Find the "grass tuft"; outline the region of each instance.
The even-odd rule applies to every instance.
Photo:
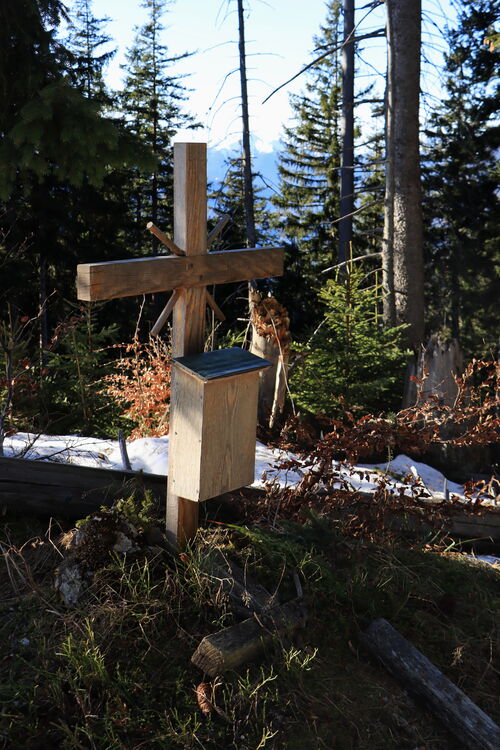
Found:
[[[144,546],[130,557],[112,554],[96,572],[79,606],[64,609],[53,586],[53,573],[66,551],[58,544],[54,527],[48,530],[36,522],[5,521],[0,533],[3,557],[0,581],[0,705],[0,747],[22,747],[28,750],[139,750],[207,748],[316,750],[326,748],[385,750],[421,747],[444,750],[456,747],[455,741],[391,678],[358,647],[357,635],[373,618],[385,617],[498,722],[498,612],[500,608],[498,574],[446,545],[399,541],[385,545],[344,537],[335,521],[312,516],[303,524],[284,522],[266,526],[201,529],[196,544],[175,559],[160,545]],[[310,614],[307,626],[292,643],[276,641],[259,662],[206,684],[210,699],[201,711],[196,688],[204,678],[189,660],[203,636],[239,621],[226,594],[214,584],[203,563],[208,548],[216,547],[283,602],[296,597],[298,581]]]

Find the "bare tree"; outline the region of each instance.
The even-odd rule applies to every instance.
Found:
[[[273,299],[263,299],[254,280],[248,284],[249,305],[252,334],[250,348],[251,352],[272,362],[272,367],[262,372],[260,378],[258,416],[261,425],[274,423],[284,407],[288,358],[288,333],[289,321],[285,310]],[[256,245],[255,210],[251,154],[246,60],[244,12],[243,0],[237,0],[238,14],[240,86],[241,91],[243,164],[246,243],[251,248]],[[286,329],[283,334],[283,325]]]
[[[344,26],[344,32],[342,50],[342,118],[341,122],[342,140],[340,192],[340,209],[338,263],[343,263],[349,258],[349,246],[352,240],[353,217],[354,207],[354,171],[353,167],[354,139],[354,66],[355,50],[354,46],[355,18],[354,0],[343,0]]]
[[[386,86],[386,181],[383,247],[383,273],[385,296],[384,319],[391,325],[405,323],[408,327],[406,334],[407,344],[417,353],[423,341],[424,333],[423,249],[419,145],[419,109],[421,30],[421,0],[386,0],[387,18],[388,64]]]
[[[246,63],[245,32],[243,0],[237,0],[238,8],[239,62],[242,116],[243,173],[244,181],[244,203],[247,246],[254,247],[256,243],[256,237],[254,207],[254,198],[251,153],[248,96]]]

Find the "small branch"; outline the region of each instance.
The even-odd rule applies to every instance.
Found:
[[[383,254],[380,252],[375,252],[355,257],[351,259],[344,261],[321,271],[322,274],[326,273],[330,271],[351,263],[370,258],[375,257],[381,256]]]
[[[220,219],[214,228],[209,234],[207,240],[207,246],[210,246],[214,241],[220,234],[231,220],[231,217],[228,215],[223,215]]]
[[[149,222],[146,226],[148,230],[162,242],[166,246],[170,249],[173,254],[180,256],[185,256],[185,252],[180,248],[164,233],[157,227],[155,226],[153,222]]]
[[[292,82],[305,72],[332,54],[340,50],[345,46],[346,42],[343,43],[329,50],[314,60],[303,68],[291,78],[276,88],[263,100],[262,104],[265,104],[273,95]],[[355,36],[348,40],[349,44],[357,42],[365,39],[385,36],[385,28],[382,28],[370,33],[358,36]]]
[[[128,456],[126,443],[123,432],[120,428],[118,431],[118,439],[120,450],[122,462],[125,470],[132,471],[132,467]]]

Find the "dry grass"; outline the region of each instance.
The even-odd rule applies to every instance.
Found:
[[[0,588],[1,703],[0,746],[30,750],[63,749],[127,750],[177,748],[207,748],[316,750],[324,748],[453,750],[457,742],[358,646],[358,632],[375,617],[386,617],[491,716],[498,720],[499,675],[494,651],[498,648],[497,616],[500,605],[497,573],[469,562],[464,555],[415,541],[384,546],[342,536],[329,519],[311,517],[307,523],[276,522],[274,528],[262,525],[250,529],[219,526],[201,530],[196,547],[176,561],[158,547],[147,548],[130,561],[115,558],[98,571],[80,607],[67,611],[53,590],[53,572],[63,552],[57,540],[61,529],[32,522],[4,521],[0,536],[3,558]],[[276,643],[261,662],[219,679],[210,695],[212,710],[200,710],[195,687],[204,679],[189,660],[201,637],[235,621],[228,601],[210,586],[198,563],[206,545],[217,545],[283,601],[296,595],[294,579],[300,581],[308,607],[309,624],[293,643]]]

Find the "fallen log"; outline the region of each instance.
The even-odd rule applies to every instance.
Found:
[[[87,467],[70,464],[5,457],[0,457],[0,506],[19,514],[48,515],[75,520],[82,518],[103,506],[110,506],[117,498],[131,496],[133,488],[148,490],[160,501],[164,503],[167,482],[164,476],[125,471]]]
[[[419,651],[401,635],[385,619],[379,619],[372,622],[361,636],[361,641],[365,646],[409,692],[422,699],[439,720],[452,732],[463,745],[471,750],[500,750],[500,727],[477,706],[453,683]]]
[[[290,635],[297,629],[304,626],[306,618],[305,606],[301,600],[293,600],[283,605],[274,607],[264,613],[253,616],[236,625],[224,629],[203,638],[191,659],[193,663],[211,677],[216,676],[236,668],[257,657],[276,636],[285,637]]]

